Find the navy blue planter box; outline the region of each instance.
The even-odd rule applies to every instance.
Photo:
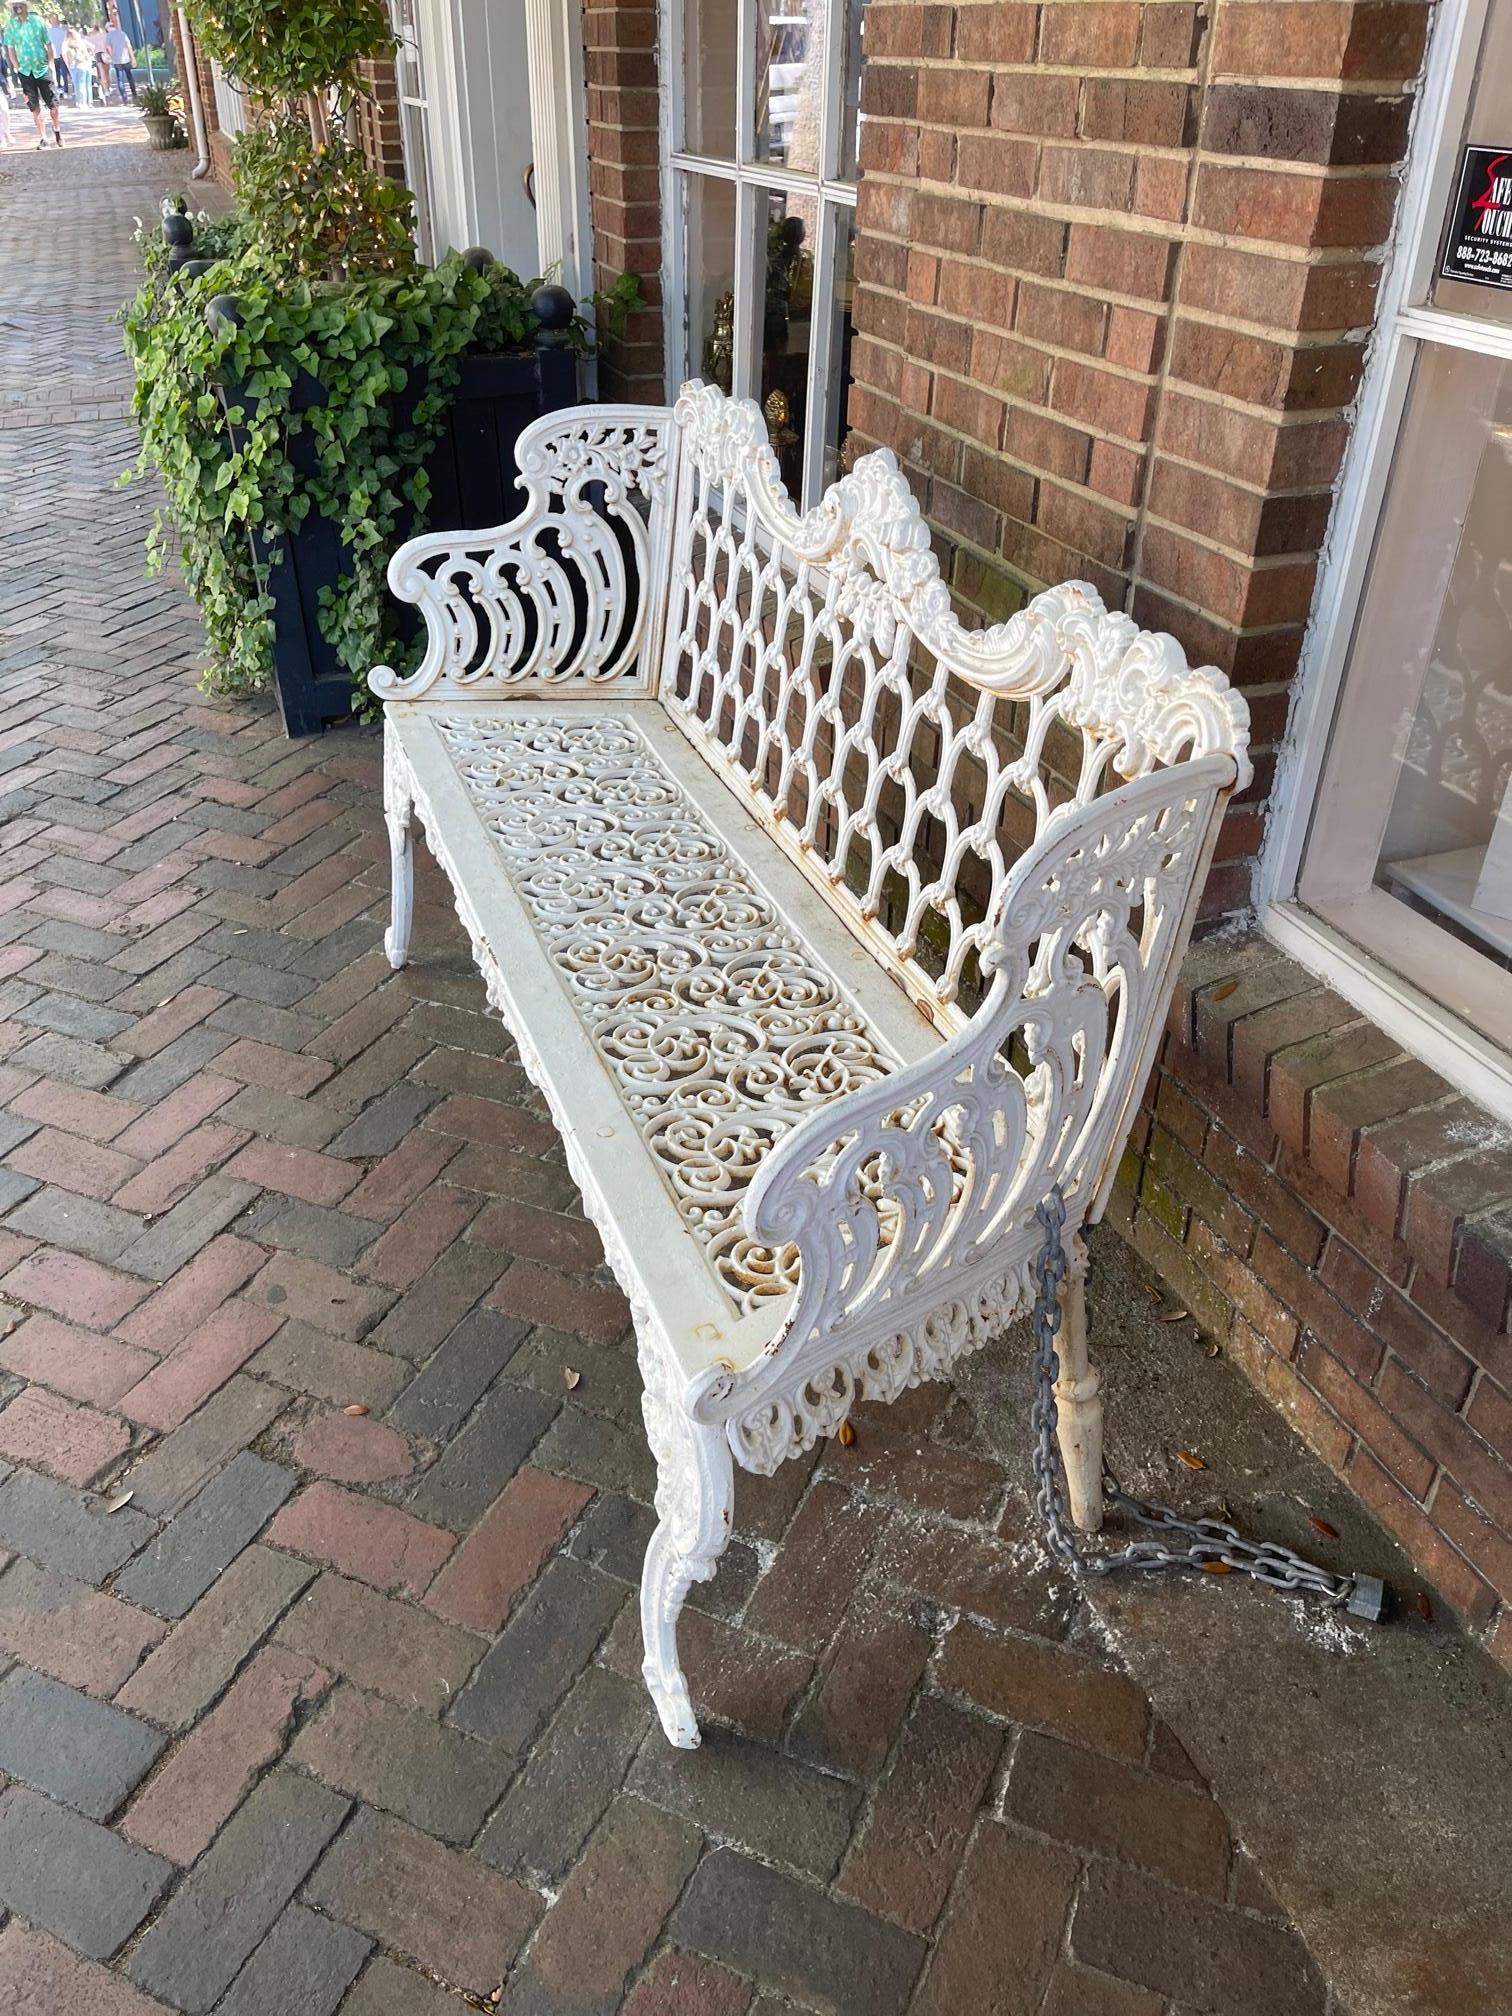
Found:
[[[444,430],[426,466],[431,485],[426,531],[463,531],[498,525],[513,516],[521,504],[515,448],[520,431],[538,416],[573,405],[578,398],[578,356],[566,347],[542,347],[528,353],[466,356]],[[274,606],[276,692],[286,734],[292,737],[318,732],[326,722],[351,713],[354,682],[319,628],[320,590],[335,585],[344,568],[344,553],[334,524],[312,513],[282,544],[282,559],[269,569],[268,583]],[[296,409],[320,403],[320,388],[313,379],[293,389]],[[291,460],[300,468],[302,452],[313,460],[314,443],[300,436],[292,443]],[[412,634],[417,612],[394,604],[394,613]],[[267,546],[254,535],[254,553],[265,563]],[[408,537],[413,526],[400,524],[399,538]]]

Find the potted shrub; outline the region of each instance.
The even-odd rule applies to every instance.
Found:
[[[155,568],[175,536],[182,570],[206,625],[209,690],[247,692],[273,685],[290,735],[366,707],[364,675],[374,661],[403,662],[410,648],[403,626],[412,618],[386,594],[387,556],[412,530],[497,522],[513,510],[513,441],[532,417],[574,402],[583,329],[565,292],[522,280],[483,254],[451,255],[432,270],[407,257],[329,281],[300,272],[293,258],[269,259],[267,230],[241,216],[195,224],[176,211],[142,241],[149,277],[124,319],[142,447],[138,468],[155,467],[168,495],[148,547]],[[385,235],[372,214],[339,243]]]
[[[167,151],[186,145],[186,135],[180,119],[175,94],[169,86],[148,83],[139,89],[137,99],[147,134],[148,147],[156,151]]]
[[[527,419],[576,398],[575,346],[584,334],[570,303],[481,256],[452,254],[431,270],[415,260],[409,191],[370,169],[345,135],[358,60],[390,47],[384,0],[202,0],[193,8],[204,45],[258,100],[263,116],[235,145],[233,219],[194,226],[177,210],[142,241],[148,279],[125,319],[143,447],[138,467],[156,468],[168,498],[149,545],[153,566],[176,534],[181,567],[206,624],[211,690],[249,691],[273,682],[291,735],[366,706],[365,672],[407,646],[383,576],[393,546],[424,523],[446,526],[434,503],[458,510],[457,526],[508,514],[480,508],[457,474],[470,458],[450,448],[459,396],[472,409],[480,358],[506,356],[514,385],[486,392],[500,463]]]

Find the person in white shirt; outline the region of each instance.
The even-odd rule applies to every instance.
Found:
[[[117,23],[107,31],[107,50],[114,73],[116,86],[122,105],[127,101],[128,91],[132,103],[137,99],[133,73],[134,53],[130,42],[123,29]]]
[[[67,27],[57,16],[49,20],[48,32],[56,84],[59,91],[65,95],[69,94],[71,87],[70,73],[65,52],[69,32]]]

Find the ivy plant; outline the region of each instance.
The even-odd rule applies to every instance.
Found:
[[[124,317],[125,341],[136,372],[135,409],[143,444],[135,473],[155,468],[168,496],[149,540],[149,566],[160,569],[172,545],[206,626],[209,690],[245,693],[265,686],[272,668],[272,606],[267,577],[287,535],[316,510],[334,525],[346,559],[345,572],[322,600],[321,629],[357,683],[381,657],[401,662],[406,649],[390,629],[383,570],[402,530],[423,521],[429,488],[424,465],[436,443],[466,350],[508,331],[514,344],[528,341],[539,325],[529,300],[534,287],[498,264],[478,270],[454,253],[438,266],[326,282],[290,276],[229,234],[228,255],[192,278],[168,270],[165,256],[150,254],[148,279]]]

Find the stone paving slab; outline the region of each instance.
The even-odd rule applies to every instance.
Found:
[[[0,205],[45,216],[50,260],[0,263],[0,1075],[0,1770],[0,2003],[37,2016],[456,2016],[471,2006],[515,2016],[992,2016],[1343,2016],[1298,1935],[1278,1916],[1222,1813],[1069,1589],[1022,1538],[1022,1501],[967,1406],[934,1389],[862,1418],[854,1452],[821,1451],[737,1492],[737,1539],[683,1618],[687,1666],[709,1739],[692,1757],[667,1750],[642,1690],[635,1586],[654,1490],[626,1310],[583,1221],[549,1119],[485,1004],[439,877],[421,866],[414,965],[396,977],[378,952],[386,908],[379,738],[352,728],[290,745],[268,703],[209,700],[196,689],[200,631],[179,584],[141,572],[151,493],[111,487],[134,450],[112,313],[134,282],[128,230],[184,165],[144,150],[138,121],[100,121],[61,157],[0,156]],[[38,426],[34,390],[63,341],[75,362]]]

